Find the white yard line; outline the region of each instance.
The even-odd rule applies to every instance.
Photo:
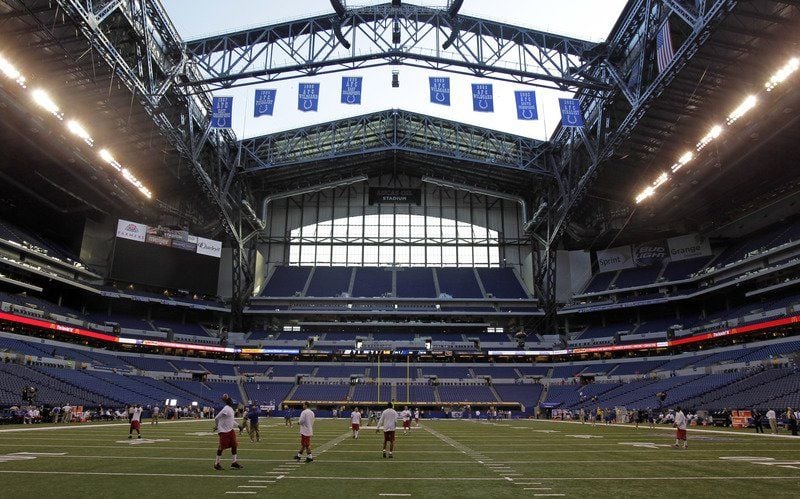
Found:
[[[791,476],[708,476],[632,477],[536,477],[543,480],[576,481],[650,481],[697,480],[728,481],[733,480],[798,480],[797,475]],[[11,470],[0,470],[0,474],[63,475],[88,476],[130,476],[153,477],[179,477],[225,479],[262,478],[264,475],[210,474],[191,474],[157,473],[103,472]],[[364,477],[342,476],[280,476],[283,478],[297,480],[339,480],[376,481],[485,481],[494,482],[506,480],[502,478],[478,477]]]
[[[110,449],[130,449],[134,448],[127,445],[91,445],[31,444],[23,447],[50,448],[74,448],[87,449],[91,448]],[[747,447],[724,447],[719,451],[748,453],[753,452],[791,452],[796,453],[798,449],[753,448]],[[560,450],[551,449],[545,450],[525,451],[525,454],[541,453],[554,454],[572,454],[577,453],[586,454],[600,453],[607,454],[609,450]],[[296,452],[296,447],[288,448],[271,448],[241,447],[248,452],[264,452],[268,453],[279,452]],[[208,451],[210,447],[176,447],[170,445],[159,448],[173,450],[195,450]],[[375,450],[340,450],[335,449],[327,451],[333,453],[350,453],[375,454]],[[413,454],[464,454],[464,452],[447,451],[420,451],[414,450]],[[638,449],[614,449],[614,453],[641,453],[650,451],[653,449],[642,448]],[[24,446],[19,443],[0,443],[0,447],[12,447],[17,448]],[[494,451],[490,453],[508,455],[504,451]],[[597,463],[597,459],[585,462]],[[486,458],[481,460],[486,461],[492,459]],[[536,463],[539,461],[530,461],[530,463]]]
[[[43,431],[76,430],[105,428],[122,426],[125,427],[130,427],[130,422],[125,422],[123,423],[85,423],[80,425],[60,426],[48,426],[38,427],[32,424],[30,428],[25,427],[21,428],[0,429],[0,433],[28,432]],[[160,423],[165,425],[174,424],[201,423],[203,420],[179,420],[180,421],[167,421]],[[205,422],[211,423],[211,420],[204,420]]]
[[[793,436],[788,434],[754,433],[750,433],[748,429],[744,429],[740,432],[733,430],[714,430],[695,427],[690,426],[687,430],[689,437],[693,432],[702,433],[710,433],[727,435],[733,437],[742,436],[768,438],[797,439]],[[642,426],[637,429],[633,425],[627,424],[614,424],[612,425],[598,425],[597,428],[623,428],[632,429],[636,431],[649,431],[654,430],[674,432],[676,428],[660,426],[657,426],[652,429]],[[581,422],[571,421],[549,420],[541,420],[531,419],[526,421],[541,423],[549,423],[564,424],[581,425]],[[585,427],[592,427],[584,424]]]

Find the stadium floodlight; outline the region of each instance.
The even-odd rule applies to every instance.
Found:
[[[788,77],[800,68],[800,59],[794,57],[788,61],[785,65],[775,72],[765,84],[766,91],[769,92],[786,80]]]
[[[144,186],[142,182],[134,176],[132,172],[128,169],[123,167],[116,161],[111,153],[107,149],[103,148],[98,151],[98,155],[105,161],[114,167],[118,171],[120,172],[125,179],[137,188],[137,190],[149,199],[152,199],[152,192]]]
[[[688,151],[682,155],[678,160],[678,162],[682,165],[684,165],[693,159],[694,155],[691,151]]]
[[[706,147],[710,142],[719,137],[723,129],[721,125],[716,125],[709,130],[709,131],[700,141],[696,146],[696,150],[699,151]]]
[[[98,153],[101,159],[102,159],[108,163],[111,164],[115,163],[113,156],[107,149],[104,148],[100,150],[99,149]]]
[[[649,186],[643,190],[636,198],[636,203],[638,204],[640,203],[651,196],[655,193],[655,188],[651,186]]]
[[[59,119],[63,119],[63,115],[57,105],[52,99],[47,92],[41,89],[34,89],[31,95],[35,103]]]
[[[693,151],[688,151],[681,156],[680,156],[675,164],[671,166],[671,170],[673,173],[676,172],[686,164],[691,161],[694,157]]]
[[[94,143],[92,138],[89,134],[87,130],[78,122],[74,120],[67,121],[67,127],[71,133],[72,133],[86,142],[89,146],[93,146]]]
[[[726,121],[726,125],[731,125],[745,114],[755,106],[757,102],[757,99],[755,95],[750,95],[729,115]]]
[[[15,81],[24,88],[26,80],[19,70],[9,61],[0,54],[0,71],[8,78]]]

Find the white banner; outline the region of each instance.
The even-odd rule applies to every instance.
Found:
[[[596,255],[598,263],[599,272],[605,272],[618,270],[635,267],[635,263],[632,254],[630,245],[606,249],[608,250],[597,251]]]
[[[219,258],[221,257],[221,252],[222,244],[220,241],[212,240],[200,237],[197,237],[197,253],[214,257]]]
[[[144,243],[148,227],[147,225],[120,219],[117,227],[116,236],[122,238],[142,242]]]
[[[667,240],[669,250],[669,254],[671,261],[679,261],[704,256],[710,256],[712,253],[709,242],[707,238],[696,233],[672,238]]]

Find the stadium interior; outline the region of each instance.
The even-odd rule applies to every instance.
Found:
[[[461,0],[423,7],[401,0],[361,6],[338,0],[323,1],[326,12],[198,37],[181,35],[167,0],[0,0],[0,422],[17,423],[24,405],[125,408],[128,404],[219,407],[222,393],[278,414],[312,403],[318,418],[357,406],[379,409],[390,401],[422,409],[430,419],[498,409],[513,418],[548,419],[606,408],[661,411],[680,406],[698,414],[779,410],[779,423],[790,426],[788,408],[800,408],[800,127],[800,4],[789,0],[629,0],[602,41],[589,41],[468,15]],[[447,81],[447,93],[474,83],[495,84],[495,120],[508,122],[505,128],[472,124],[444,105],[437,115],[406,106],[334,115],[307,113],[305,124],[263,134],[235,128],[238,121],[259,119],[258,89],[280,88],[268,98],[294,100],[298,85],[323,80],[320,92],[370,68],[392,69],[393,79],[358,79],[358,98],[412,85],[409,68]],[[510,89],[537,92],[539,99],[573,98],[582,126],[552,115],[547,136],[535,138],[517,123]],[[223,115],[226,96],[233,96],[234,112]],[[298,105],[314,100],[300,92]]]

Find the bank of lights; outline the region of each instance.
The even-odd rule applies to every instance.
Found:
[[[59,120],[63,120],[64,116],[60,109],[47,92],[37,88],[31,92],[31,96],[35,103],[50,113]]]
[[[721,125],[716,125],[710,129],[708,133],[699,141],[695,147],[698,152],[705,148],[708,144],[721,135],[723,129]]]
[[[782,83],[792,74],[800,68],[800,60],[796,57],[789,60],[784,66],[774,73],[770,79],[766,82],[765,87],[766,91],[769,92]]]
[[[26,80],[25,78],[16,67],[7,60],[0,54],[0,71],[8,78],[15,81],[17,83],[22,87],[25,88],[26,84]]]
[[[98,152],[99,157],[110,165],[115,169],[128,181],[132,184],[145,196],[149,199],[152,197],[152,193],[126,168],[121,165],[118,161],[116,161],[111,152],[106,149],[100,149]]]
[[[792,58],[781,68],[772,75],[765,85],[765,90],[769,92],[788,79],[790,75],[800,69],[800,58]],[[730,126],[754,108],[758,102],[758,96],[750,95],[743,100],[726,118],[725,126]],[[668,172],[662,172],[652,184],[644,189],[636,196],[635,201],[637,205],[655,194],[657,188],[669,180],[670,176]],[[695,146],[695,151],[699,152],[716,139],[723,133],[724,129],[722,125],[714,125]],[[671,172],[675,173],[695,158],[694,152],[688,151],[681,156],[670,168]]]
[[[86,142],[90,147],[94,145],[94,141],[86,129],[78,122],[74,120],[69,120],[67,123],[67,127],[72,134],[80,138]]]
[[[128,169],[119,164],[108,150],[102,149],[97,152],[101,159],[113,167],[124,179],[130,183],[142,194],[150,200],[153,194]],[[55,101],[46,90],[38,87],[30,91],[30,98],[40,107],[62,122],[66,116]],[[0,72],[7,78],[14,81],[22,88],[26,88],[27,80],[13,64],[0,54]],[[90,147],[94,147],[94,140],[86,129],[80,122],[71,119],[66,121],[66,127],[71,134],[79,138]]]

